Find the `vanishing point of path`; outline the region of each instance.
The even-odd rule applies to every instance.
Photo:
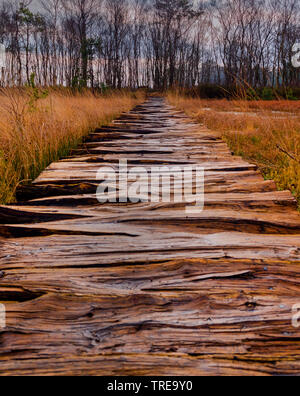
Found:
[[[161,98],[152,98],[119,119],[111,126],[100,129],[90,136],[82,147],[74,151],[71,157],[53,164],[37,179],[33,186],[21,191],[18,206],[0,208],[0,302],[5,304],[7,312],[7,327],[0,331],[0,375],[32,374],[77,375],[81,374],[114,375],[176,375],[285,374],[296,375],[300,373],[300,330],[292,326],[292,307],[300,302],[300,220],[293,197],[289,192],[277,192],[273,181],[265,181],[256,167],[231,154],[225,143],[214,133],[190,120],[170,107]],[[183,204],[144,203],[132,204],[99,204],[95,197],[97,169],[102,165],[116,166],[120,158],[128,158],[129,165],[149,167],[155,165],[198,164],[205,167],[205,210],[200,214],[187,215]]]

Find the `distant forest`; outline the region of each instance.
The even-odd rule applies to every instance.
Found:
[[[203,84],[219,84],[230,86],[242,82],[254,88],[265,87],[300,86],[300,70],[293,67],[291,62],[293,45],[300,40],[300,0],[229,0],[207,1],[172,0],[40,0],[33,4],[30,0],[18,1],[10,0],[0,2],[0,41],[6,49],[5,65],[1,73],[1,86],[14,85],[21,86],[31,81],[33,74],[37,83],[43,86],[95,87],[136,88],[143,86],[161,90],[180,86],[188,88]]]

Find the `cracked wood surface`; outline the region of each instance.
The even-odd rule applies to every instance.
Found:
[[[300,220],[294,199],[288,191],[278,192],[273,181],[264,181],[256,167],[231,154],[225,143],[213,132],[196,124],[158,98],[153,98],[121,117],[110,126],[96,130],[70,157],[50,165],[30,187],[23,187],[18,193],[18,206],[0,207],[0,301],[7,306],[7,328],[0,330],[0,375],[236,375],[300,375],[300,331],[292,326],[292,306],[300,302]],[[199,214],[187,215],[181,203],[99,204],[95,197],[97,169],[102,165],[116,167],[119,160],[125,157],[131,165],[145,166],[197,164],[205,167],[205,210]]]

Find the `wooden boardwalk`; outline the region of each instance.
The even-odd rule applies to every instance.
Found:
[[[256,167],[231,154],[227,146],[217,135],[173,110],[160,98],[153,98],[119,119],[113,126],[100,129],[90,136],[86,143],[69,158],[53,164],[37,179],[33,187],[21,190],[18,207],[0,207],[0,302],[5,304],[7,312],[7,327],[0,331],[0,375],[32,374],[77,375],[81,374],[114,375],[225,375],[300,374],[300,330],[292,326],[292,306],[300,303],[300,220],[293,197],[289,192],[277,192],[273,181],[264,181]],[[99,204],[95,197],[97,171],[100,166],[117,164],[120,158],[128,158],[129,164],[149,167],[155,165],[197,164],[205,167],[205,210],[200,214],[186,215],[183,204],[144,203],[132,204]]]

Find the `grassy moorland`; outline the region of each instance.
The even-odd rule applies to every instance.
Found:
[[[144,94],[140,93],[117,92],[100,96],[95,95],[89,92],[73,94],[66,90],[57,90],[43,91],[33,87],[20,90],[16,89],[5,89],[0,92],[0,204],[13,202],[17,186],[21,183],[32,180],[53,161],[65,156],[82,141],[82,138],[95,128],[110,122],[124,111],[128,111],[135,105],[143,100]]]
[[[300,208],[300,101],[279,101],[207,100],[190,98],[170,93],[168,97],[169,102],[193,117],[200,123],[204,123],[208,128],[218,131],[234,153],[259,166],[265,178],[275,180],[279,190],[289,189],[296,197]]]

